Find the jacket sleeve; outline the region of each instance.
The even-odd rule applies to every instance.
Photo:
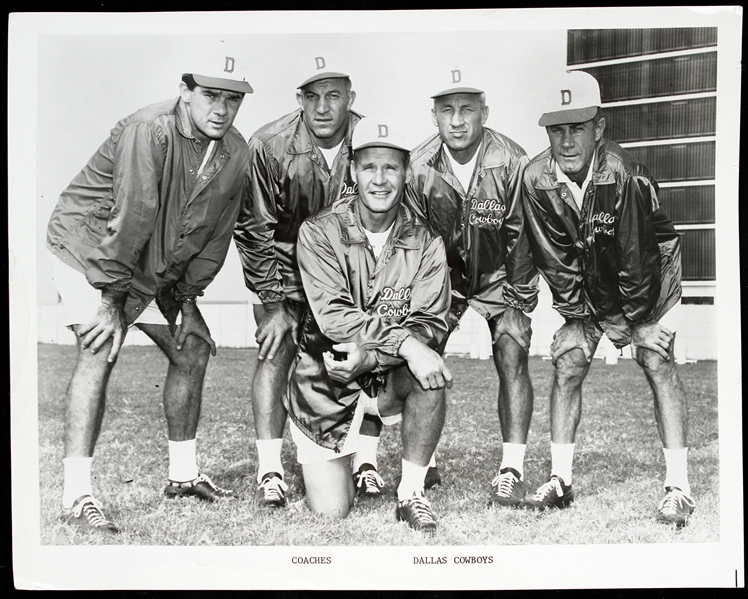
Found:
[[[527,237],[531,247],[534,264],[549,286],[553,297],[553,307],[565,318],[583,318],[589,315],[585,300],[581,265],[570,234],[566,229],[565,223],[549,203],[543,204],[534,187],[533,183],[526,170],[523,181],[521,198]]]
[[[249,156],[242,203],[234,231],[234,239],[242,265],[246,287],[258,294],[263,303],[281,301],[285,298],[281,276],[274,246],[275,230],[278,224],[277,209],[277,200],[280,196],[279,177],[279,166],[260,139],[252,137],[249,142]]]
[[[648,321],[652,316],[655,310],[661,287],[660,254],[652,218],[653,212],[658,206],[657,191],[652,181],[643,176],[633,175],[623,185],[620,193],[616,234],[616,258],[618,267],[619,287],[622,302],[621,309],[626,319],[633,325]]]
[[[379,361],[396,364],[403,363],[398,354],[401,343],[412,333],[423,339],[440,338],[440,332],[431,330],[432,320],[417,315],[411,323],[412,331],[408,326],[386,321],[376,314],[368,314],[363,308],[356,305],[350,291],[348,274],[345,270],[343,256],[338,256],[329,239],[315,222],[306,221],[301,226],[298,237],[297,254],[302,280],[310,307],[321,332],[335,343],[354,342],[363,348],[377,350]],[[425,282],[430,282],[433,275],[433,264],[425,262],[422,269]],[[447,288],[447,296],[436,303],[440,306],[448,301],[448,283],[440,290],[431,289],[431,293],[441,296]],[[425,310],[432,300],[417,296],[418,310]],[[437,277],[447,281],[446,268],[444,263]],[[446,321],[438,327],[446,334]]]
[[[426,203],[426,199],[422,193],[422,188],[410,165],[407,170],[405,191],[403,201],[408,208],[419,218],[425,222],[428,222],[428,212]]]
[[[116,291],[129,291],[132,286],[133,270],[144,247],[153,233],[159,206],[159,183],[162,177],[165,155],[161,137],[153,124],[134,122],[125,127],[117,141],[112,168],[114,202],[107,225],[107,235],[88,257],[86,267],[86,275],[89,282],[95,288]]]
[[[181,280],[176,283],[174,296],[175,300],[180,302],[189,297],[202,296],[205,288],[212,282],[224,264],[232,238],[232,234],[242,199],[242,188],[239,192],[229,200],[222,212],[216,228],[211,238],[197,256],[193,258]]]
[[[538,284],[538,273],[533,261],[530,245],[525,232],[524,214],[522,208],[522,183],[528,160],[526,156],[512,159],[506,187],[506,198],[507,210],[501,230],[502,241],[507,253],[505,264],[507,275],[507,283],[503,288],[504,301],[508,306],[528,312],[532,312],[537,305],[539,289]]]

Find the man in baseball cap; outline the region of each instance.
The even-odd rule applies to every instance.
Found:
[[[48,225],[47,245],[50,252],[54,279],[66,313],[66,324],[75,332],[79,350],[77,363],[66,397],[63,507],[69,524],[88,530],[115,534],[120,528],[104,515],[102,504],[94,496],[91,480],[92,457],[104,415],[106,386],[129,326],[136,325],[168,356],[169,364],[163,397],[168,429],[169,469],[166,497],[194,497],[210,502],[234,496],[199,472],[196,463],[196,432],[202,397],[203,379],[210,354],[215,355],[217,349],[196,302],[224,263],[241,200],[247,153],[245,140],[232,125],[245,95],[253,89],[232,71],[235,58],[221,49],[206,69],[183,75],[179,97],[144,108],[118,122],[109,136],[60,197]]]
[[[449,279],[443,242],[402,203],[408,159],[408,146],[396,125],[385,120],[365,118],[354,131],[352,171],[359,191],[341,198],[302,224],[298,238],[298,263],[313,318],[306,319],[286,398],[298,460],[302,465],[308,504],[313,511],[344,518],[352,506],[356,488],[351,477],[350,456],[359,449],[361,423],[367,413],[390,425],[402,421],[403,461],[396,516],[417,530],[434,533],[437,524],[423,490],[428,463],[442,430],[447,387],[451,386],[452,374],[435,349],[447,332],[446,317],[449,301]]]
[[[524,150],[509,138],[485,126],[489,113],[484,91],[469,71],[455,67],[444,71],[434,87],[432,117],[437,132],[412,151],[406,194],[409,201],[444,240],[450,267],[452,294],[449,318],[450,332],[455,329],[468,305],[487,320],[491,332],[493,357],[499,379],[498,410],[502,440],[502,459],[498,473],[492,480],[490,501],[499,505],[516,505],[524,497],[523,462],[533,403],[528,367],[531,330],[530,319],[525,313],[533,310],[537,302],[537,276],[523,230],[523,218],[520,196],[522,176],[527,160]],[[446,337],[439,351],[446,345]]]
[[[674,326],[665,322],[669,310],[680,302],[681,288],[680,238],[658,201],[658,186],[643,164],[615,142],[604,139],[605,120],[601,114],[601,95],[597,79],[583,71],[566,72],[550,82],[543,100],[547,103],[538,125],[546,127],[551,147],[532,160],[524,173],[523,193],[527,232],[537,266],[552,291],[555,309],[567,320],[554,336],[550,351],[555,369],[551,398],[551,477],[520,506],[536,510],[567,507],[574,499],[571,476],[575,437],[581,410],[581,387],[603,333],[620,349],[631,343],[633,356],[641,366],[654,393],[656,422],[664,449],[666,467],[665,494],[658,506],[657,520],[684,526],[694,509],[687,474],[687,401],[673,361]]]
[[[351,136],[360,116],[351,109],[356,96],[347,73],[329,66],[327,56],[317,56],[306,59],[307,76],[302,81],[296,94],[300,109],[260,128],[249,140],[248,190],[235,228],[235,241],[241,261],[246,285],[253,294],[254,315],[257,326],[258,359],[251,391],[258,459],[256,503],[271,508],[285,507],[287,487],[281,456],[286,413],[281,399],[287,384],[289,369],[296,351],[297,331],[306,303],[296,256],[297,232],[304,218],[317,212],[344,194],[355,193],[355,184],[350,170],[351,156]]]

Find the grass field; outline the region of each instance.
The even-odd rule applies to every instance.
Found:
[[[334,521],[312,514],[305,505],[300,467],[295,462],[295,449],[287,431],[283,457],[290,489],[290,508],[278,511],[262,510],[252,504],[256,460],[249,392],[257,350],[220,348],[208,368],[198,440],[198,458],[201,469],[219,485],[243,493],[243,499],[212,506],[193,499],[165,500],[162,491],[167,472],[167,442],[161,395],[167,360],[153,347],[124,347],[109,386],[108,405],[94,463],[94,490],[124,532],[114,538],[80,533],[61,522],[63,427],[63,397],[75,360],[74,346],[38,345],[41,530],[41,545],[100,544],[155,545],[489,545],[714,542],[719,540],[719,480],[717,410],[717,363],[705,362],[679,367],[689,400],[690,482],[698,506],[688,526],[680,530],[654,522],[655,508],[662,494],[664,460],[654,422],[651,392],[637,364],[627,360],[610,366],[596,360],[585,383],[582,422],[579,429],[573,481],[577,499],[570,509],[544,514],[486,507],[486,499],[500,460],[500,438],[496,411],[497,381],[492,362],[448,357],[456,383],[449,394],[447,420],[437,454],[445,484],[428,494],[440,525],[436,538],[428,538],[395,521],[395,491],[400,461],[399,426],[385,429],[380,446],[380,471],[388,484],[384,498],[359,501],[345,521]],[[526,456],[525,477],[533,490],[550,472],[548,403],[552,364],[534,357],[530,365],[535,394],[535,407]]]

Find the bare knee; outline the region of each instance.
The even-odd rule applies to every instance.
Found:
[[[493,344],[493,352],[495,364],[498,372],[501,378],[507,380],[511,380],[528,374],[528,355],[516,341],[508,335],[504,334]]]
[[[188,374],[204,372],[207,366],[210,355],[210,346],[203,340],[193,335],[191,335],[186,338],[181,350],[174,350],[170,356],[170,361],[173,366]]]
[[[637,348],[635,359],[642,368],[648,378],[667,378],[672,377],[675,373],[674,361],[672,355],[666,361],[662,356],[656,352],[642,347]]]
[[[555,366],[555,377],[557,384],[565,386],[575,387],[581,385],[589,368],[589,364],[580,349],[574,349],[560,356],[557,360]]]

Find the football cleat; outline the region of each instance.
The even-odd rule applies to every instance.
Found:
[[[211,481],[207,475],[201,474],[198,477],[190,481],[180,482],[169,480],[163,492],[167,498],[184,497],[194,496],[201,500],[209,502],[214,502],[223,499],[235,498],[236,494],[232,491],[220,488]]]
[[[429,490],[436,487],[441,485],[442,481],[440,473],[438,467],[429,467],[426,474],[424,482],[424,489]]]
[[[567,507],[574,501],[574,492],[571,485],[566,485],[560,477],[552,475],[549,481],[540,486],[534,495],[521,501],[519,505],[521,508],[539,511],[544,511],[555,508],[560,510]]]
[[[254,500],[256,504],[264,507],[275,508],[281,508],[286,507],[287,501],[285,493],[288,489],[288,485],[283,481],[280,474],[276,472],[265,473],[256,491]]]
[[[500,470],[499,475],[495,477],[491,483],[492,487],[490,503],[502,506],[517,506],[524,498],[527,491],[527,487],[526,483],[522,481],[519,472],[513,468],[504,468]]]
[[[675,524],[678,528],[686,525],[690,516],[693,512],[695,508],[695,504],[694,500],[683,492],[680,488],[667,486],[666,489],[666,495],[660,502],[657,509],[657,521],[664,523]]]
[[[120,533],[119,527],[104,516],[101,504],[98,500],[89,495],[83,495],[75,500],[71,509],[65,514],[64,519],[67,524],[71,524],[85,531],[91,531],[95,530],[110,533]]]
[[[435,534],[437,526],[436,520],[431,510],[430,504],[422,494],[418,494],[398,502],[396,512],[397,521],[406,521],[411,528],[429,534]]]
[[[353,474],[353,478],[357,494],[368,497],[373,497],[380,496],[385,485],[383,480],[374,466],[368,463],[364,463],[360,467],[358,471]]]

